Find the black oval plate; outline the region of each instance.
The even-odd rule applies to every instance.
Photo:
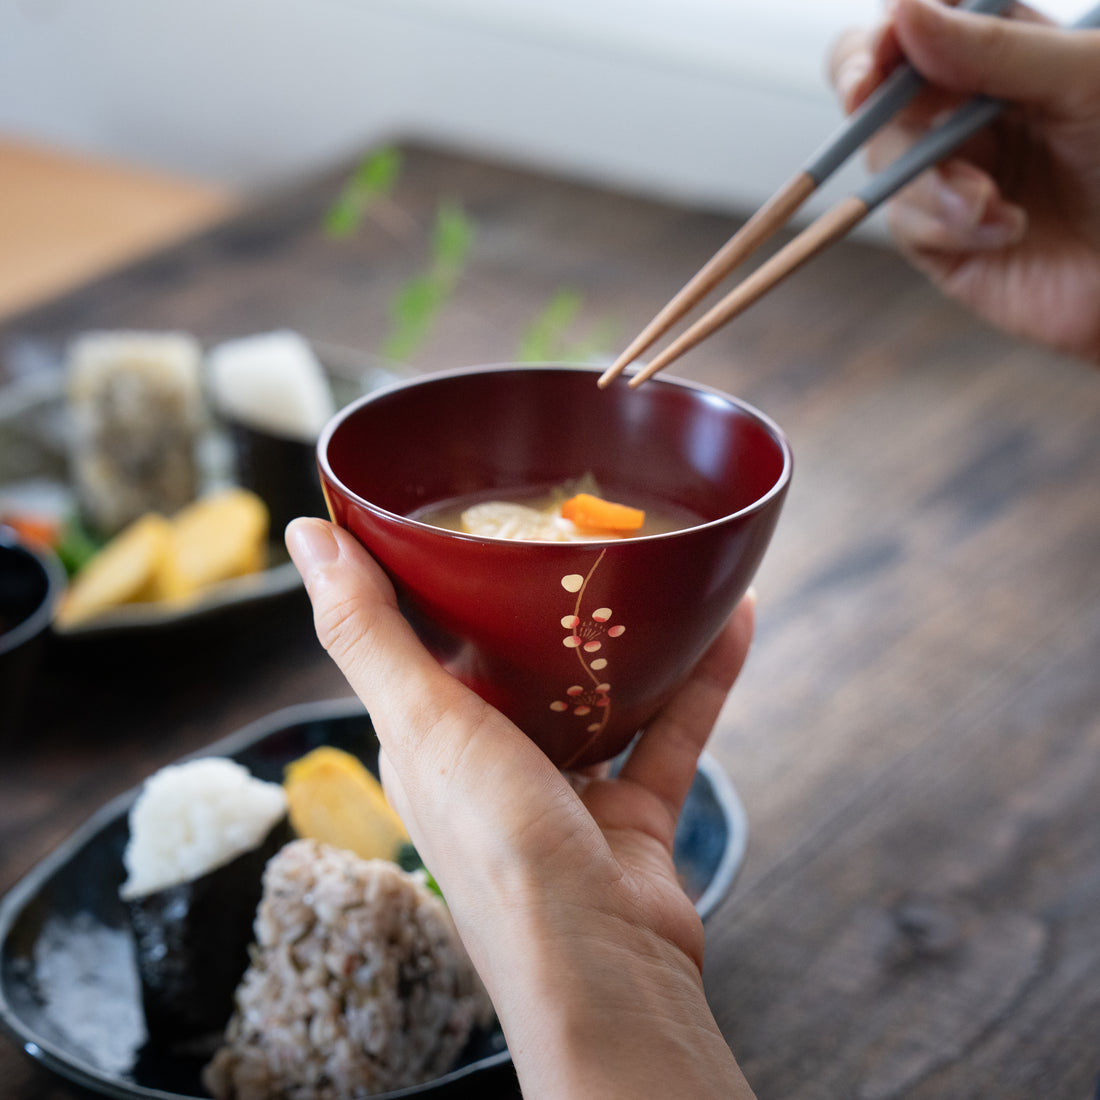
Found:
[[[122,854],[128,838],[127,814],[139,790],[134,789],[106,805],[12,889],[0,904],[0,1018],[32,1058],[78,1084],[121,1100],[191,1100],[208,1097],[199,1080],[207,1052],[187,1056],[146,1045],[140,992],[125,909],[117,896],[124,877]],[[685,888],[704,920],[727,893],[744,857],[747,829],[743,807],[732,785],[714,759],[704,755],[678,827],[674,857]],[[371,721],[358,700],[345,699],[288,708],[259,721],[195,755],[232,757],[262,780],[282,781],[284,765],[321,745],[333,745],[354,753],[376,772],[378,745]],[[491,1095],[491,1081],[511,1060],[499,1029],[476,1034],[453,1071],[422,1086],[379,1094],[376,1100],[418,1096],[455,1096],[476,1084],[478,1096]]]
[[[68,647],[96,645],[104,641],[136,637],[143,640],[151,633],[168,634],[195,624],[201,630],[213,632],[261,607],[298,591],[302,583],[283,546],[282,531],[290,515],[284,514],[287,503],[267,494],[277,484],[267,477],[262,486],[238,477],[244,471],[224,469],[229,457],[223,457],[202,474],[207,486],[237,479],[265,499],[272,516],[267,568],[258,573],[222,582],[198,599],[181,606],[144,603],[122,605],[86,623],[54,630],[56,637]],[[64,394],[64,345],[50,341],[23,338],[0,348],[19,380],[0,390],[0,484],[41,481],[52,485],[59,493],[71,493],[66,437],[69,431]],[[367,354],[334,345],[310,342],[326,374],[338,407],[365,393],[408,377],[411,371],[400,364],[384,362]],[[313,446],[269,440],[262,461],[269,464],[279,456],[291,463],[289,481],[302,479],[307,468],[316,498],[289,513],[325,516],[319,481],[314,471]],[[222,438],[222,447],[212,447],[208,438],[202,453],[228,453],[231,426],[211,414],[221,425],[207,435]],[[252,433],[254,447],[260,445],[264,433]]]

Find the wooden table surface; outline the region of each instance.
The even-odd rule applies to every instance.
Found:
[[[133,261],[149,251],[173,243],[225,218],[235,202],[229,194],[211,186],[0,135],[0,321]]]
[[[748,856],[733,889],[709,923],[705,986],[720,1025],[762,1100],[1091,1097],[1100,1067],[1100,377],[1096,370],[1001,337],[942,299],[889,250],[844,242],[679,363],[675,372],[739,394],[772,415],[788,430],[797,460],[789,502],[758,580],[759,628],[754,650],[711,746],[739,789],[751,822]],[[440,199],[459,200],[478,229],[468,269],[415,364],[426,369],[515,358],[526,325],[562,287],[584,295],[575,340],[611,333],[607,352],[620,346],[735,228],[730,220],[422,149],[410,151],[392,204],[346,241],[328,239],[319,226],[344,174],[267,203],[212,231],[10,322],[0,333],[0,354],[32,338],[56,342],[87,328],[184,329],[207,341],[287,326],[317,340],[371,352],[381,346],[392,293],[427,264],[429,227]],[[280,603],[272,628],[103,652],[56,648],[36,690],[32,736],[4,749],[0,771],[0,889],[7,889],[102,803],[165,763],[286,704],[348,695],[342,679],[317,646],[303,595]],[[0,1041],[0,1092],[13,1100],[58,1100],[84,1094],[36,1065],[7,1036]]]

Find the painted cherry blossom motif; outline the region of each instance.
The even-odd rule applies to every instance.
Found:
[[[566,633],[562,645],[576,653],[582,674],[581,681],[570,686],[563,696],[550,704],[550,710],[587,720],[585,730],[594,738],[606,727],[611,715],[610,685],[605,674],[608,662],[604,647],[608,640],[620,637],[625,631],[624,625],[613,623],[613,609],[602,606],[586,613],[584,609],[584,598],[588,585],[607,552],[602,551],[587,575],[571,574],[562,577],[561,584],[565,591],[577,595],[572,611],[559,620]]]

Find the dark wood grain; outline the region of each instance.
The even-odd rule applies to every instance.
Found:
[[[1090,1097],[1100,1068],[1100,375],[1093,369],[1005,339],[942,299],[889,250],[849,242],[834,247],[677,365],[674,372],[738,393],[774,416],[790,433],[797,462],[788,507],[760,576],[758,641],[712,745],[748,805],[750,853],[735,888],[708,926],[707,987],[717,1018],[762,1100]],[[385,338],[387,305],[399,284],[424,266],[431,215],[441,196],[459,199],[479,228],[468,274],[415,364],[426,369],[514,358],[525,326],[559,287],[575,287],[585,298],[576,338],[613,326],[612,355],[736,228],[729,220],[422,149],[410,151],[391,216],[337,242],[318,228],[342,174],[272,200],[228,225],[13,322],[2,334],[6,348],[31,338],[58,342],[87,327],[185,328],[207,341],[286,325],[316,340],[374,352]],[[36,694],[34,738],[5,751],[0,776],[0,888],[6,888],[101,803],[159,766],[284,704],[348,693],[313,639],[308,607],[300,596],[278,610],[278,628],[142,654],[57,652]],[[79,1095],[35,1066],[7,1040],[0,1042],[0,1081],[13,1100]]]

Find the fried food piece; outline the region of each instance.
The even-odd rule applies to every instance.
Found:
[[[256,494],[243,489],[228,489],[199,499],[177,513],[172,522],[172,550],[164,568],[163,589],[169,598],[184,599],[194,596],[212,584],[261,571],[266,565],[269,518],[266,506]]]
[[[165,517],[151,512],[134,521],[93,557],[69,586],[56,615],[56,623],[63,628],[78,626],[121,604],[153,601],[165,597],[162,576],[164,562],[171,552],[173,526]]]
[[[336,748],[325,746],[312,751],[287,767],[284,783],[291,825],[297,835],[353,852],[363,859],[396,859],[402,847],[409,843],[409,836],[400,818],[388,802],[378,780],[355,756]]]
[[[54,622],[61,629],[75,628],[123,605],[154,602],[179,605],[200,597],[215,584],[261,571],[266,567],[269,517],[265,502],[248,490],[232,488],[206,496],[185,507],[170,520],[157,513],[146,514],[124,529],[91,558],[71,582]]]

